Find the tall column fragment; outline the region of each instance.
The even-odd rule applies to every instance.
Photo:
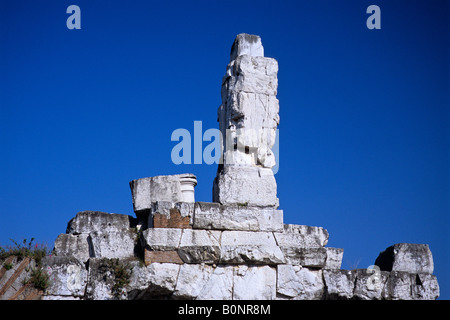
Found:
[[[222,103],[218,111],[218,120],[223,139],[223,165],[219,166],[213,189],[213,201],[225,204],[241,204],[274,207],[278,207],[278,199],[276,195],[276,182],[271,168],[275,166],[275,156],[272,150],[276,139],[277,127],[279,123],[279,103],[276,97],[278,82],[277,78],[278,66],[276,59],[264,57],[264,51],[259,35],[238,34],[232,47],[229,64],[222,82]]]

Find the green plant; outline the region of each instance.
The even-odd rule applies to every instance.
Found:
[[[6,263],[6,261],[3,265],[3,267],[7,270],[9,270],[13,268],[13,264],[11,263]]]
[[[49,252],[48,248],[44,245],[34,244],[34,238],[31,238],[30,242],[25,239],[20,243],[12,239],[9,241],[13,242],[14,246],[9,246],[5,248],[0,247],[0,259],[4,259],[10,256],[16,256],[21,259],[27,257],[31,258],[35,260],[37,264],[40,264],[42,258],[46,256]]]
[[[245,202],[241,203],[237,203],[237,206],[246,207],[248,206],[248,202]]]
[[[48,288],[49,284],[49,275],[40,266],[35,268],[31,270],[30,278],[25,281],[25,284],[31,284],[37,289],[45,291]]]
[[[114,277],[114,284],[112,290],[113,295],[117,297],[121,295],[123,289],[130,283],[131,273],[132,268],[129,263],[122,262],[118,259],[108,259],[108,267],[113,271]]]
[[[32,284],[36,288],[40,290],[44,290],[48,288],[49,284],[49,277],[45,270],[42,269],[42,259],[50,253],[47,246],[34,243],[35,238],[31,238],[30,242],[25,239],[20,243],[14,240],[10,239],[14,245],[6,247],[7,248],[0,247],[0,259],[6,259],[7,257],[14,256],[18,257],[20,259],[29,258],[35,260],[35,267],[31,270],[30,277],[24,280],[23,284]],[[8,270],[14,267],[12,263],[4,263],[3,266]]]

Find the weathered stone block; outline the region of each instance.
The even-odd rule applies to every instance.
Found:
[[[221,238],[221,246],[239,246],[243,245],[260,246],[276,246],[276,243],[272,233],[270,232],[261,232],[239,231],[223,231]]]
[[[54,246],[54,251],[55,255],[60,256],[73,257],[78,260],[84,263],[90,258],[89,234],[83,233],[81,234],[60,234],[55,241]]]
[[[393,271],[388,274],[386,283],[383,292],[383,298],[390,300],[433,300],[438,298],[440,293],[438,282],[435,276],[427,273],[422,273],[414,274],[406,272],[397,271]]]
[[[202,288],[199,292],[196,299],[199,300],[231,300],[233,293],[233,283],[234,267],[228,266],[217,266],[212,273]]]
[[[185,264],[181,266],[173,296],[176,299],[195,299],[200,293],[203,288],[207,283],[210,277],[214,270],[214,268],[210,266],[201,264]]]
[[[176,284],[178,275],[180,268],[180,264],[162,263],[153,263],[147,267],[147,271],[149,275],[149,284],[147,289],[145,293],[146,296],[159,296],[168,295],[172,293],[175,289]]]
[[[142,234],[143,246],[150,250],[158,251],[172,251],[178,249],[180,242],[183,229],[169,228],[150,228],[145,230],[144,230]]]
[[[272,246],[244,245],[239,245],[237,246],[222,246],[220,254],[220,263],[225,264],[253,264],[257,265],[261,264],[272,265],[281,264],[286,262],[283,254],[278,246]]]
[[[221,250],[219,246],[186,246],[178,248],[178,253],[181,258],[183,262],[191,264],[195,263],[214,264],[219,263],[220,256],[221,254]]]
[[[224,85],[228,91],[239,91],[259,93],[276,96],[278,83],[277,79],[278,63],[275,59],[271,58],[246,55],[239,56],[227,66],[227,73],[225,77]]]
[[[354,272],[347,270],[323,270],[323,277],[326,290],[326,298],[332,300],[351,299],[353,296],[355,281],[356,274]]]
[[[256,207],[252,207],[247,205],[221,205],[218,203],[213,203],[197,202],[195,205],[193,228],[202,229],[232,230],[253,231],[283,231],[283,211]]]
[[[219,127],[224,138],[224,164],[231,165],[270,168],[274,167],[276,163],[275,156],[272,149],[276,142],[277,132],[277,127],[280,121],[279,112],[279,100],[274,96],[260,93],[237,91],[225,91],[223,98],[223,103],[218,110],[219,120]]]
[[[436,276],[428,274],[424,274],[416,274],[415,284],[413,285],[412,292],[414,299],[419,300],[434,300],[438,298],[440,294],[440,290],[438,282]]]
[[[242,33],[237,35],[231,48],[230,61],[234,60],[237,57],[241,55],[259,56],[264,57],[264,49],[261,42],[261,38],[259,36]]]
[[[142,266],[142,264],[136,263],[133,264],[129,285],[127,287],[128,299],[138,300],[157,299],[164,299],[170,296],[174,290],[181,265],[172,263],[159,263],[155,262],[147,266]]]
[[[275,143],[275,132],[280,120],[279,113],[279,100],[274,96],[261,93],[246,92],[240,91],[228,92],[226,104],[229,109],[226,116],[230,119],[238,123],[237,129],[237,134],[244,134],[236,143],[253,148],[258,148],[264,146],[272,148]]]
[[[324,268],[327,269],[340,269],[341,267],[342,260],[344,251],[343,249],[339,248],[326,247],[327,257],[326,262]]]
[[[283,247],[282,245],[281,250],[284,255],[287,264],[300,265],[306,267],[324,268],[327,258],[327,250],[323,247],[301,248],[303,247]]]
[[[96,232],[116,232],[136,227],[137,220],[129,215],[118,214],[101,212],[97,211],[84,211],[78,213],[74,218],[69,221],[67,228],[66,233],[72,234],[76,234]]]
[[[241,263],[258,264],[275,264],[284,263],[285,261],[283,254],[277,245],[271,232],[230,231],[223,231],[221,239],[221,255],[220,262],[224,263],[243,264]]]
[[[383,298],[389,300],[413,300],[412,290],[412,286],[415,281],[415,275],[411,274],[407,272],[397,271],[390,272],[387,280],[385,286],[383,293]]]
[[[232,204],[246,206],[245,205],[277,208],[279,204],[277,196],[277,185],[272,170],[268,168],[264,168],[237,166],[227,166],[217,175],[214,181],[213,196],[213,201],[226,205]]]
[[[135,257],[135,247],[138,240],[138,236],[136,232],[132,229],[126,229],[118,232],[102,232],[96,231],[89,234],[92,244],[92,249],[91,256],[98,258],[120,258],[118,259],[126,258]]]
[[[353,271],[355,275],[356,279],[354,290],[354,298],[365,300],[381,300],[383,297],[383,291],[390,272],[380,271],[373,269],[358,269]]]
[[[244,265],[236,267],[233,279],[233,299],[240,300],[273,300],[276,296],[276,284],[277,274],[276,269],[269,266],[248,266]]]
[[[375,265],[379,266],[382,271],[402,271],[412,273],[426,273],[433,274],[434,266],[432,255],[428,245],[422,244],[399,243],[392,246],[381,252],[375,262]]]
[[[178,210],[180,213],[181,217],[186,218],[184,217],[189,217],[190,224],[192,227],[194,215],[194,207],[195,203],[193,202],[178,202],[174,204],[174,208]]]
[[[91,300],[121,300],[126,299],[126,288],[124,287],[119,288],[115,285],[120,279],[120,275],[116,275],[115,269],[119,266],[126,269],[126,265],[119,261],[119,259],[97,258],[91,258],[89,261],[89,273],[88,282],[86,288],[86,299]]]
[[[152,202],[151,206],[151,210],[152,214],[156,214],[157,213],[163,215],[165,215],[168,219],[170,216],[170,212],[174,207],[174,203],[169,201],[155,201],[157,202]]]
[[[281,246],[295,246],[304,248],[313,247],[321,247],[326,245],[328,241],[329,235],[327,230],[321,227],[317,227],[304,225],[284,224],[284,232],[280,233],[275,232],[274,235],[278,245]]]
[[[144,261],[147,266],[152,263],[168,263],[181,264],[185,263],[181,259],[177,251],[153,251],[145,249],[144,252]]]
[[[49,276],[49,286],[46,291],[46,295],[61,296],[69,296],[80,297],[84,296],[88,275],[85,265],[78,260],[72,257],[53,256],[49,257],[46,257],[42,260],[43,268]]]
[[[127,289],[128,294],[128,298],[132,300],[137,299],[139,295],[143,294],[147,289],[149,285],[150,279],[150,274],[148,271],[148,265],[143,264],[139,261],[135,260],[136,261],[130,261],[129,264],[131,267],[131,272],[129,280],[129,285]]]
[[[194,174],[181,174],[179,175],[174,175],[158,176],[138,179],[130,181],[134,211],[137,212],[151,209],[153,202],[160,201],[165,201],[174,203],[179,202],[194,202],[194,188],[196,184],[196,179]]]
[[[324,293],[324,284],[322,278],[322,270],[311,270],[307,268],[304,268],[298,265],[277,265],[277,293],[281,295],[277,298],[281,298],[285,297],[297,300],[318,300],[322,298]]]
[[[180,245],[178,252],[182,260],[186,263],[200,263],[215,264],[219,262],[220,254],[220,231],[210,230],[206,230],[184,229],[182,235]]]
[[[185,229],[182,233],[180,244],[180,247],[191,246],[220,246],[221,231],[211,230],[203,230],[189,229]]]
[[[304,290],[303,284],[299,280],[295,273],[301,270],[301,266],[281,265],[277,265],[277,292],[283,295],[291,298],[295,297]]]

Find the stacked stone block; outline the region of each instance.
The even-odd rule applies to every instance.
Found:
[[[259,36],[246,34],[239,34],[234,41],[230,56],[230,62],[227,67],[226,74],[223,78],[221,91],[222,103],[218,110],[218,120],[223,139],[223,163],[219,167],[213,187],[213,201],[222,204],[244,204],[277,208],[279,204],[276,191],[277,187],[273,172],[271,168],[275,166],[275,156],[272,150],[276,140],[276,132],[279,121],[279,103],[276,97],[278,82],[277,78],[278,64],[275,59],[264,57],[264,50]]]
[[[178,210],[182,216],[189,217],[190,225],[179,221],[170,226],[150,227],[137,230],[137,220],[129,216],[99,212],[80,212],[68,223],[67,233],[59,236],[55,243],[55,256],[46,258],[45,264],[53,279],[45,299],[75,298],[80,299],[112,299],[116,298],[137,299],[163,298],[180,299],[275,299],[285,291],[283,281],[288,281],[286,277],[296,276],[291,270],[302,271],[298,276],[321,277],[319,270],[325,267],[339,268],[343,250],[324,247],[328,239],[328,233],[324,228],[295,225],[284,225],[281,210],[243,206],[225,206],[215,203],[198,202],[194,204],[180,203],[155,202],[149,215],[156,216],[162,208]],[[112,290],[114,281],[105,276],[109,259],[118,259],[130,265],[131,280],[120,297],[114,296]],[[216,218],[219,213],[224,213],[221,220]],[[108,277],[115,278],[111,270]]]
[[[67,233],[59,236],[55,243],[55,255],[44,260],[44,266],[50,275],[50,286],[43,299],[266,299],[365,299],[369,300],[424,299],[436,299],[439,295],[439,286],[433,273],[433,261],[428,245],[410,244],[397,244],[381,253],[376,262],[379,268],[350,270],[340,270],[343,250],[326,246],[329,235],[324,228],[282,223],[282,210],[275,210],[279,216],[276,220],[263,209],[198,202],[193,204],[175,203],[171,206],[189,210],[183,213],[193,224],[167,227],[154,227],[137,230],[136,219],[129,216],[99,212],[82,212],[69,222]],[[118,296],[114,291],[116,276],[111,266],[111,259],[116,259],[128,268],[131,277]],[[218,212],[226,212],[222,221],[215,218]],[[197,212],[202,222],[196,225]],[[163,208],[172,207],[163,201]],[[243,215],[250,210],[253,214]],[[154,208],[161,208],[156,202]]]

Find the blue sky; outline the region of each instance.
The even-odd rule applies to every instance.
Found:
[[[202,121],[203,129],[218,128],[217,109],[220,104],[220,88],[234,37],[241,32],[261,35],[266,55],[279,61],[280,141],[279,170],[276,175],[280,208],[284,210],[284,222],[325,227],[330,232],[329,246],[344,248],[343,269],[365,268],[373,264],[380,251],[397,242],[428,243],[432,251],[442,299],[450,299],[449,224],[450,203],[449,182],[450,3],[443,1],[244,1],[44,1],[0,0],[0,245],[10,245],[9,239],[35,238],[51,247],[58,234],[65,232],[67,222],[79,211],[94,210],[134,215],[128,181],[143,177],[191,172],[197,175],[196,200],[210,201],[217,165],[176,165],[171,162],[171,150],[177,144],[170,139],[174,129],[185,128],[193,134],[194,121]],[[71,3],[81,7],[81,31],[66,28],[67,8]],[[366,9],[373,3],[381,8],[381,30],[368,30]]]

